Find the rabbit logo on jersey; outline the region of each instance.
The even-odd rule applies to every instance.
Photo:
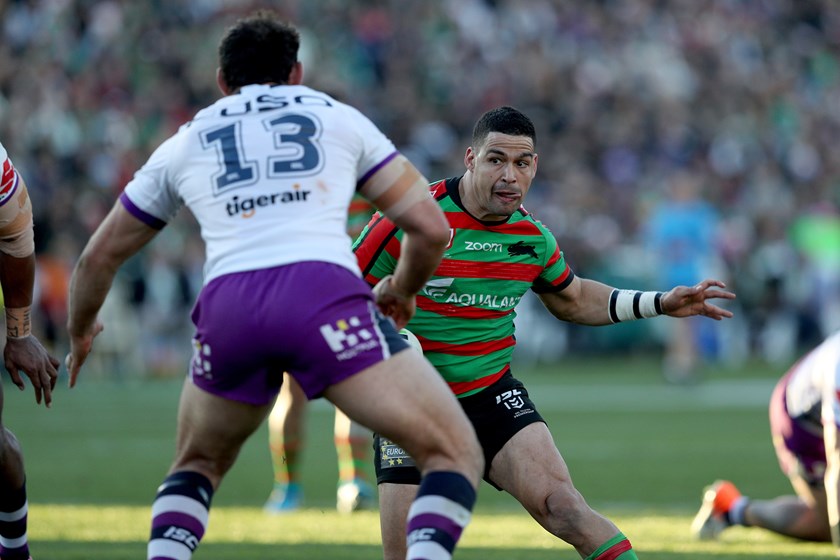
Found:
[[[336,354],[336,358],[340,361],[351,359],[360,353],[379,346],[378,340],[371,331],[366,328],[361,328],[361,322],[358,317],[354,316],[346,320],[340,319],[335,325],[327,324],[321,325],[320,332],[332,351]]]

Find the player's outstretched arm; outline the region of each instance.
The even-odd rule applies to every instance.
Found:
[[[597,326],[664,315],[675,317],[686,317],[696,315],[702,315],[717,320],[733,317],[732,312],[711,303],[710,299],[735,299],[735,294],[724,290],[725,286],[722,282],[715,280],[706,280],[692,287],[678,286],[667,292],[646,292],[630,290],[621,290],[593,280],[575,277],[570,284],[561,291],[538,294],[542,302],[553,315],[562,320],[585,325]]]
[[[136,253],[160,231],[151,227],[133,216],[118,201],[88,242],[75,268],[70,282],[67,325],[71,346],[65,361],[70,377],[70,387],[74,387],[79,372],[92,348],[94,338],[104,329],[97,319],[98,313],[110,289],[117,271],[124,261]]]

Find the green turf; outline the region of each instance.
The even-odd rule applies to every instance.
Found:
[[[711,370],[697,387],[665,387],[654,360],[641,358],[601,359],[569,359],[561,366],[518,371],[547,420],[577,485],[592,506],[611,517],[631,537],[642,558],[712,559],[831,558],[829,545],[800,543],[755,530],[733,529],[718,543],[696,543],[687,538],[688,524],[699,503],[702,486],[720,476],[734,479],[750,496],[767,497],[789,492],[787,481],[778,471],[767,431],[766,395],[781,370],[754,364],[736,369]],[[30,533],[36,558],[62,560],[143,558],[150,501],[171,460],[174,446],[174,424],[180,381],[112,381],[82,377],[77,389],[67,390],[63,378],[51,410],[36,407],[30,393],[20,393],[7,383],[4,422],[17,434],[25,450],[31,506]],[[336,459],[332,441],[332,410],[320,401],[309,410],[309,440],[303,456],[303,483],[308,510],[286,517],[267,517],[259,510],[272,485],[265,426],[246,444],[238,462],[215,497],[209,532],[196,559],[262,559],[379,558],[377,517],[372,513],[342,518],[334,513]],[[577,558],[573,550],[541,530],[510,497],[482,485],[475,522],[469,528],[456,557],[466,560]],[[729,402],[741,392],[750,397],[744,407]]]

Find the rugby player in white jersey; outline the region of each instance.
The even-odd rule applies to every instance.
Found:
[[[420,463],[424,479],[408,523],[408,558],[448,559],[469,519],[483,462],[474,431],[442,379],[420,353],[410,349],[397,332],[414,315],[415,297],[439,262],[450,233],[444,215],[428,194],[426,180],[364,115],[325,94],[302,85],[302,68],[297,59],[299,32],[269,12],[259,12],[228,28],[220,44],[217,80],[224,97],[203,110],[160,146],[140,169],[84,249],[71,279],[68,326],[72,346],[67,361],[72,387],[102,325],[96,317],[120,265],[152,239],[183,204],[198,220],[206,247],[205,280],[192,315],[195,324],[194,355],[179,406],[176,458],[153,503],[148,559],[189,560],[205,531],[212,495],[235,460],[240,447],[265,419],[279,390],[284,370],[293,376],[309,398],[324,396],[361,424],[401,443]],[[398,268],[373,293],[361,277],[346,230],[348,205],[357,190],[409,233]]]
[[[716,539],[726,527],[735,525],[759,527],[787,536],[809,541],[833,541],[836,556],[840,557],[840,441],[837,436],[840,429],[840,331],[831,336],[793,365],[777,384],[769,403],[770,424],[772,439],[780,467],[790,481],[795,494],[762,500],[747,498],[728,480],[718,480],[706,489],[702,506],[695,518],[691,530],[695,536],[703,540]]]
[[[28,376],[34,388],[36,402],[50,406],[57,376],[58,360],[49,355],[31,331],[31,308],[34,284],[35,264],[32,207],[24,180],[15,169],[4,147],[0,144],[0,238],[0,283],[3,295],[6,321],[6,341],[4,351],[4,364],[15,385],[24,390],[20,370]],[[26,494],[24,462],[21,448],[14,434],[2,424],[3,388],[0,382],[0,560],[25,560],[30,558],[27,536],[27,522],[28,504]]]

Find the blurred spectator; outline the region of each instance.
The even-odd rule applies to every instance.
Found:
[[[656,188],[677,170],[688,170],[704,188],[704,198],[719,213],[727,235],[723,257],[732,270],[730,286],[740,293],[753,328],[748,351],[770,358],[764,338],[782,337],[790,348],[811,345],[809,324],[823,333],[838,317],[836,297],[840,267],[827,262],[812,233],[826,225],[810,210],[821,203],[839,204],[840,154],[835,148],[840,134],[840,7],[832,0],[709,1],[607,0],[599,2],[556,2],[548,0],[438,0],[433,2],[290,0],[279,7],[304,30],[302,58],[325,90],[342,83],[340,96],[367,113],[428,176],[449,176],[462,167],[449,145],[467,146],[473,118],[492,105],[511,104],[534,116],[538,126],[542,183],[536,189],[529,209],[550,226],[582,272],[589,266],[610,266],[616,251],[644,245],[645,202],[657,196]],[[85,239],[135,170],[158,143],[218,95],[211,74],[218,30],[261,3],[250,0],[11,0],[0,3],[0,137],[15,139],[9,146],[35,200],[38,254],[51,253],[42,272],[48,280],[41,307],[55,322],[61,316],[56,262],[74,262],[80,237]],[[182,238],[172,255],[151,249],[139,257],[136,276],[125,275],[124,304],[145,314],[150,306],[193,300],[195,271],[190,252],[200,241],[192,221],[183,217]],[[805,266],[806,279],[828,300],[797,300],[796,290],[750,280],[747,262],[770,249]],[[770,313],[774,303],[798,316],[796,329]],[[597,334],[575,333],[574,350],[586,349]],[[168,279],[165,287],[149,275],[162,267]],[[764,221],[769,214],[775,220],[770,234]],[[161,366],[164,370],[180,358],[172,355]],[[149,343],[160,349],[159,337],[148,336]],[[744,294],[753,285],[762,293]]]
[[[718,240],[720,228],[718,212],[702,196],[701,175],[678,171],[666,179],[664,198],[655,205],[645,227],[646,246],[651,253],[655,286],[694,285],[708,277],[725,278],[722,274]],[[666,380],[673,383],[695,382],[701,360],[715,357],[717,351],[716,324],[708,325],[704,322],[690,318],[685,321],[668,320],[665,329],[665,354],[663,364],[663,373]]]

